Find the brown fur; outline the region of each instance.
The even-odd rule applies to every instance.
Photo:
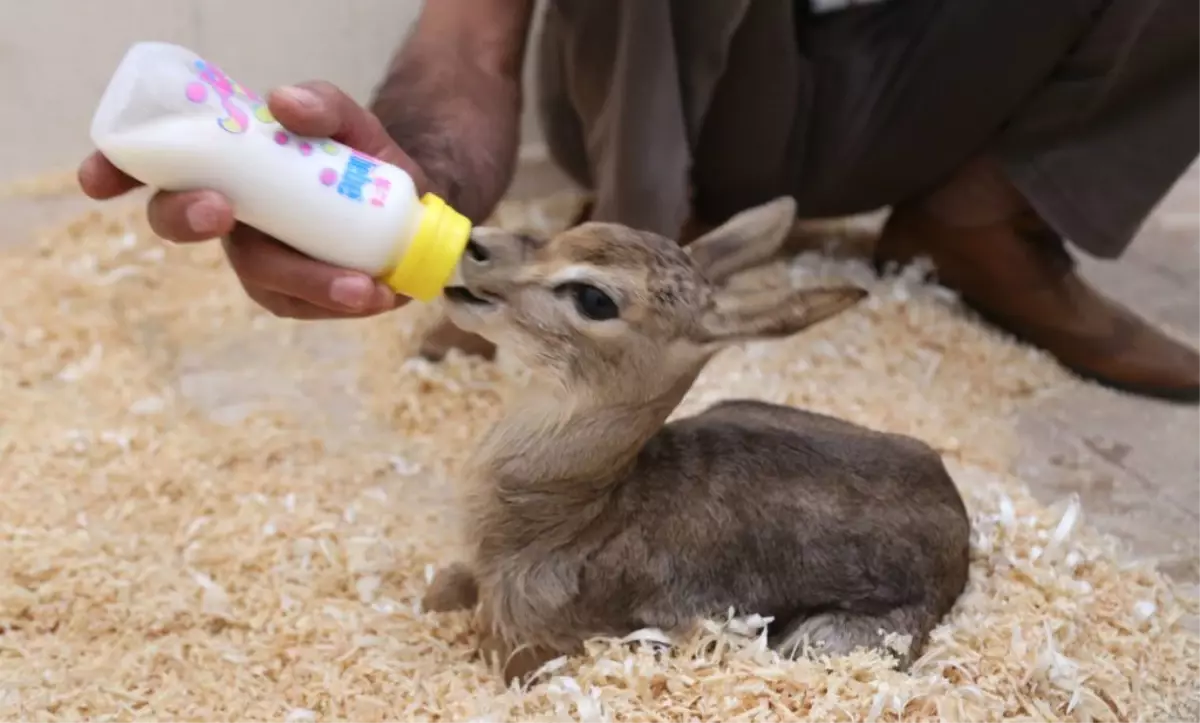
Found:
[[[713,353],[734,342],[789,335],[856,304],[865,293],[852,287],[739,295],[722,284],[731,274],[770,256],[792,225],[794,203],[781,199],[741,214],[684,249],[668,239],[609,224],[586,223],[545,241],[479,228],[473,238],[488,258],[464,262],[465,285],[492,305],[447,304],[453,322],[512,350],[534,367],[535,381],[490,433],[474,460],[467,521],[475,558],[439,572],[424,602],[427,610],[477,608],[481,652],[504,663],[506,679],[525,677],[551,656],[576,652],[589,636],[626,634],[643,626],[682,631],[699,618],[734,611],[773,616],[771,643],[789,655],[811,644],[833,655],[883,644],[880,632],[913,636],[906,665],[963,589],[967,576],[969,524],[963,502],[936,452],[916,439],[874,431],[823,415],[755,401],[725,401],[694,417],[663,424]],[[554,290],[566,274],[606,289],[620,307],[620,319],[596,322],[582,317],[568,296]]]

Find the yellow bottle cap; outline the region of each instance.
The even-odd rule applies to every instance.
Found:
[[[394,269],[381,280],[396,292],[419,301],[428,301],[440,294],[463,255],[472,227],[470,220],[456,211],[435,195],[427,193],[419,200],[423,207],[416,231]]]

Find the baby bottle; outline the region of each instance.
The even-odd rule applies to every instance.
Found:
[[[104,93],[91,123],[92,142],[115,166],[146,185],[168,191],[213,189],[230,199],[237,219],[269,234],[312,258],[372,275],[402,295],[423,301],[436,297],[452,277],[468,241],[472,223],[432,193],[418,198],[412,178],[400,168],[329,139],[294,136],[273,119],[263,98],[225,75],[218,67],[180,46],[157,42],[141,42],[128,49]]]

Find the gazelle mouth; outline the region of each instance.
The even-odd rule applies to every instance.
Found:
[[[446,299],[452,302],[469,305],[489,305],[493,303],[492,301],[473,294],[466,286],[454,286],[445,288],[443,292]]]

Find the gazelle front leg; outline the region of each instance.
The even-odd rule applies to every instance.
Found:
[[[422,610],[436,612],[447,612],[470,609],[478,603],[478,585],[474,574],[465,563],[454,563],[438,571],[421,601]]]
[[[515,679],[522,683],[544,664],[558,656],[558,652],[550,649],[527,646],[515,647],[509,644],[498,634],[481,609],[477,614],[475,623],[478,634],[477,653],[490,666],[498,666],[502,671],[506,683]],[[471,569],[465,563],[455,563],[440,570],[435,576],[421,603],[423,610],[434,612],[449,612],[475,608],[479,599],[478,583]]]
[[[477,652],[481,659],[491,668],[500,670],[506,686],[515,680],[520,684],[525,684],[535,672],[548,662],[564,654],[564,652],[544,645],[514,644],[509,642],[494,623],[489,614],[489,607],[486,600],[476,613],[475,626],[478,635]]]
[[[506,685],[515,680],[520,684],[525,684],[535,672],[548,662],[560,656],[559,652],[545,647],[523,646],[515,647],[509,644],[499,635],[481,626],[478,631],[477,653],[488,666],[494,669],[499,667]]]

